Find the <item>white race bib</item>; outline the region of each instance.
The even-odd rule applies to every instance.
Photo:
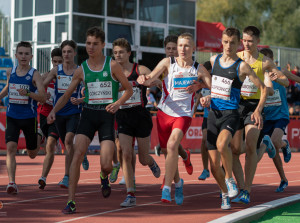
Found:
[[[173,99],[176,100],[180,100],[188,97],[189,93],[186,90],[186,88],[194,83],[193,81],[198,79],[198,75],[187,72],[174,72],[173,75],[173,88],[174,90],[173,95]]]
[[[280,94],[279,89],[275,89],[274,92],[275,93],[271,96],[268,96],[264,107],[277,106],[281,106],[282,103]]]
[[[233,80],[231,80],[227,78],[214,75],[212,78],[211,96],[213,98],[217,98],[225,100],[230,100],[231,89]]]
[[[49,93],[50,94],[50,98],[46,100],[46,103],[50,105],[54,105],[53,104],[55,93],[55,89],[53,88],[48,87],[47,90],[47,95]]]
[[[103,81],[101,82],[93,82],[87,83],[89,95],[89,100],[88,104],[108,104],[113,102],[112,89],[112,82],[110,81]]]
[[[17,90],[18,89],[24,89],[29,90],[30,88],[30,86],[25,84],[18,84],[10,83],[9,86],[9,103],[20,104],[28,104],[29,96],[21,96]]]
[[[246,96],[248,97],[254,95],[256,92],[257,94],[258,89],[254,84],[249,78],[248,76],[247,76],[243,83],[242,87],[241,88],[241,94],[242,96]]]
[[[133,87],[133,95],[123,104],[130,107],[134,106],[142,104],[141,103],[141,89],[137,87]],[[125,91],[120,91],[118,94],[118,95],[120,99],[123,95]]]
[[[60,93],[64,94],[68,88],[72,80],[72,76],[70,76],[58,75],[57,78],[57,83],[58,93]]]

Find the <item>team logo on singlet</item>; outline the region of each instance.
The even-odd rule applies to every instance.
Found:
[[[105,70],[103,73],[103,77],[107,77],[108,75],[108,74]]]
[[[29,80],[30,78],[30,76],[28,76],[24,79]]]

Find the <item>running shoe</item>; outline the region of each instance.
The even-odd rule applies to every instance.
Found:
[[[120,163],[118,163],[117,166],[113,166],[113,169],[110,175],[109,179],[111,183],[117,182],[116,181],[118,177],[118,175],[120,168]]]
[[[162,190],[164,186],[165,182],[165,178],[164,176],[163,182],[160,188]]]
[[[152,166],[150,168],[153,174],[156,178],[159,178],[160,176],[160,172],[161,174],[160,169],[156,162],[155,163],[155,159],[154,162]]]
[[[84,158],[84,159],[82,163],[82,166],[84,170],[88,170],[89,168],[89,162],[87,158],[87,156],[85,153]]]
[[[233,178],[232,177],[230,178],[225,180],[227,186],[228,192],[229,199],[230,198],[232,198],[238,195],[238,189],[235,182]]]
[[[279,186],[276,190],[276,192],[283,192],[284,190],[288,185],[288,181],[281,180],[281,182]]]
[[[7,186],[6,190],[8,194],[10,194],[14,195],[18,194],[18,189],[16,184],[14,183],[9,183]]]
[[[124,176],[123,176],[121,180],[119,181],[119,185],[125,185],[126,184]]]
[[[111,192],[111,185],[110,187],[108,176],[107,176],[104,178],[103,178],[101,173],[100,172],[101,186],[102,194],[104,198],[108,198],[110,196]]]
[[[200,176],[199,175],[198,180],[207,180],[205,179],[210,177],[210,173],[209,170],[205,169],[204,169]]]
[[[192,175],[193,171],[193,167],[191,163],[190,158],[191,155],[189,150],[187,149],[185,150],[187,154],[187,159],[185,160],[183,160],[183,162],[185,166],[186,170],[189,175]]]
[[[162,190],[162,194],[161,201],[164,203],[171,203],[171,197],[170,190],[166,188]]]
[[[242,196],[240,198],[240,202],[238,203],[249,204],[250,202],[250,195],[248,191],[246,190],[244,190]]]
[[[226,210],[232,209],[231,208],[230,200],[228,194],[222,194],[222,200],[221,209]]]
[[[136,198],[135,196],[127,195],[126,199],[119,205],[122,207],[129,207],[136,206]]]
[[[67,189],[68,189],[69,183],[69,176],[67,176],[65,175],[62,180],[57,184],[61,186],[60,187]]]
[[[272,142],[271,138],[267,135],[265,135],[263,139],[263,143],[265,144],[267,148],[266,149],[268,153],[269,158],[273,159],[274,158],[276,154],[276,150],[275,147]]]
[[[161,150],[160,144],[158,144],[158,145],[154,147],[155,153],[156,156],[160,156]]]
[[[67,214],[72,214],[76,213],[76,211],[75,202],[71,200],[69,201],[68,201],[67,205],[62,211],[62,213]]]
[[[291,152],[288,140],[282,140],[285,141],[287,145],[285,146],[287,147],[283,147],[282,150],[284,158],[284,162],[287,163],[290,161],[291,157]]]
[[[181,183],[181,186],[177,188],[176,186],[175,189],[175,201],[177,205],[181,205],[182,204],[184,199],[183,190],[183,186],[184,182],[183,179],[180,179]]]
[[[236,203],[241,203],[240,198],[242,197],[244,189],[243,191],[241,188],[239,195],[235,198],[231,200],[231,202]]]
[[[45,178],[41,177],[38,181],[39,186],[40,187],[38,188],[43,190],[44,189],[46,185],[46,181]]]

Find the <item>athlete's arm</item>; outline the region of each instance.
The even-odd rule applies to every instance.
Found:
[[[46,102],[46,96],[45,87],[44,89],[42,78],[39,72],[37,71],[35,71],[33,75],[33,83],[37,88],[38,94],[34,93],[35,92],[30,92],[28,95],[28,96],[37,101],[41,103],[42,104]]]
[[[285,87],[287,87],[289,86],[289,82],[286,76],[280,71],[279,71],[274,63],[270,58],[266,57],[264,57],[263,65],[266,65],[264,66],[265,70],[266,70],[270,71],[278,75],[276,76],[274,76],[274,81],[275,81],[281,85]],[[271,75],[271,80],[273,80],[272,76]]]
[[[120,82],[124,90],[124,93],[121,98],[120,98],[115,102],[106,106],[106,111],[112,113],[114,113],[119,109],[120,105],[124,104],[132,95],[133,94],[133,90],[131,85],[128,81],[128,80],[124,74],[121,65],[116,62],[117,61],[112,60],[111,63],[111,69],[113,77]]]
[[[53,67],[49,72],[44,74],[45,75],[42,75],[46,77],[43,77],[43,86],[46,88],[54,78],[56,78],[57,73],[58,69],[57,71],[57,66],[55,67]]]
[[[267,94],[268,96],[272,96],[274,93],[274,91],[272,81],[270,77],[271,74],[269,72],[265,72],[264,75],[264,83],[267,89]]]
[[[50,124],[54,122],[55,118],[55,114],[64,107],[69,100],[72,94],[83,79],[83,71],[81,66],[75,70],[72,80],[68,88],[65,93],[61,96],[48,116],[47,119],[48,124]]]
[[[286,69],[285,68],[281,68],[283,69],[281,70],[284,75],[289,79],[294,81],[300,83],[300,77],[292,73]]]
[[[0,95],[0,100],[6,96],[8,95],[9,80],[11,72],[12,69],[8,69],[10,70],[7,70],[7,82],[5,87],[1,90]]]
[[[205,85],[206,86],[202,86],[209,89],[211,89],[211,76],[210,74],[203,65],[199,65],[198,72],[198,77],[202,80]]]

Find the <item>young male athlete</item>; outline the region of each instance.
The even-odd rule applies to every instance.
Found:
[[[89,146],[94,137],[95,132],[98,131],[98,134],[101,148],[100,155],[101,170],[100,174],[102,194],[105,198],[109,197],[111,192],[111,188],[109,183],[108,176],[112,169],[112,162],[114,151],[114,123],[115,119],[114,115],[121,105],[131,97],[132,93],[132,88],[122,70],[122,68],[117,62],[112,60],[110,56],[104,56],[102,52],[105,45],[105,33],[98,27],[91,27],[86,34],[86,50],[89,56],[75,72],[71,83],[68,88],[58,101],[46,120],[50,123],[56,119],[56,113],[62,109],[78,86],[83,80],[85,84],[85,95],[82,112],[78,129],[76,135],[74,154],[70,169],[70,174],[69,195],[67,205],[62,211],[65,214],[71,214],[76,212],[75,201],[75,193],[80,175],[80,165]],[[122,97],[118,99],[119,83],[120,82],[125,91]]]
[[[262,92],[247,78],[244,82],[241,91],[241,96],[242,96],[239,107],[240,116],[241,116],[239,129],[235,134],[231,142],[231,146],[233,154],[233,171],[239,187],[241,191],[239,195],[240,199],[240,202],[247,204],[250,202],[250,196],[251,188],[257,165],[257,155],[256,150],[260,142],[259,138],[261,127],[255,124],[251,117],[254,112],[262,112],[268,91]],[[264,82],[264,75],[266,70],[277,73],[279,78],[284,77],[282,73],[278,70],[272,60],[264,56],[258,52],[257,46],[259,42],[260,33],[259,29],[254,26],[248,26],[243,31],[243,41],[244,51],[239,52],[238,56],[251,66],[251,67],[262,82]],[[247,158],[245,162],[245,181],[242,167],[239,159],[239,155],[241,152],[244,130],[245,132],[245,142],[246,156]]]
[[[132,146],[133,139],[136,138],[138,145],[138,154],[140,163],[145,166],[149,166],[153,174],[157,179],[160,175],[160,169],[154,159],[149,155],[150,145],[150,137],[153,124],[152,123],[152,118],[149,111],[144,107],[147,103],[146,92],[147,87],[140,85],[136,82],[137,78],[141,75],[147,75],[151,72],[147,67],[139,65],[136,63],[130,63],[129,59],[131,52],[131,47],[128,41],[122,37],[113,41],[113,54],[116,60],[122,67],[125,75],[133,88],[133,95],[123,104],[120,107],[116,114],[116,119],[118,126],[118,133],[120,146],[122,153],[122,167],[125,179],[127,190],[127,197],[120,205],[124,207],[136,206],[136,201],[134,183],[134,173],[132,163],[132,157],[134,153]],[[120,91],[118,96],[122,96],[124,92]]]
[[[33,56],[32,53],[32,47],[30,43],[22,41],[17,44],[15,57],[18,61],[18,65],[13,67],[12,69],[7,71],[7,84],[0,93],[0,100],[8,94],[9,102],[6,113],[6,125],[5,138],[7,149],[7,155],[6,162],[9,180],[9,183],[6,189],[8,194],[18,194],[18,189],[15,182],[16,162],[15,155],[16,155],[20,130],[22,130],[25,136],[27,152],[30,158],[34,159],[38,153],[40,148],[37,145],[37,102],[44,103],[46,100],[46,96],[42,81],[40,74],[37,70],[30,66],[30,62]]]
[[[64,107],[57,112],[56,117],[55,124],[60,137],[65,146],[67,153],[65,157],[65,175],[59,183],[60,186],[64,188],[68,188],[69,184],[69,171],[74,151],[73,143],[76,131],[78,126],[80,115],[82,108],[80,103],[76,103],[80,97],[80,86],[78,85],[76,89],[72,93],[72,98],[68,101]],[[74,59],[76,55],[77,44],[72,40],[66,40],[62,42],[60,47],[62,51],[63,60],[63,64],[60,64],[56,67],[55,67],[48,73],[46,78],[43,83],[46,88],[54,78],[56,83],[54,84],[55,90],[54,104],[58,103],[57,102],[67,90],[72,80],[74,73],[78,66],[75,64]]]
[[[139,76],[138,81],[141,84],[148,86],[163,73],[164,73],[162,97],[158,106],[157,120],[159,136],[159,141],[162,148],[166,148],[167,150],[165,174],[165,184],[162,191],[161,202],[171,203],[171,187],[173,179],[175,183],[175,200],[176,204],[181,205],[184,199],[183,192],[183,179],[180,179],[178,169],[178,147],[180,142],[191,123],[193,113],[194,99],[194,93],[189,93],[186,88],[193,83],[193,80],[201,79],[205,83],[202,85],[210,88],[211,76],[203,66],[192,60],[192,56],[195,49],[195,45],[193,37],[190,33],[183,33],[178,37],[177,48],[179,57],[171,57],[163,59],[150,74],[145,76],[143,75]]]
[[[216,180],[222,192],[222,209],[230,209],[231,207],[229,197],[233,197],[237,195],[238,191],[234,180],[232,176],[232,155],[229,144],[239,126],[239,121],[240,117],[238,112],[242,83],[248,77],[264,94],[265,90],[265,87],[255,74],[249,65],[241,60],[236,54],[240,41],[240,33],[238,29],[232,28],[228,28],[223,31],[222,38],[223,54],[213,56],[210,60],[213,68],[212,73],[212,80],[211,95],[200,99],[204,106],[208,98],[211,97],[211,109],[208,116],[207,135],[207,144],[210,160],[212,173]],[[251,120],[260,127],[262,126],[262,119],[260,111],[256,110],[251,116]],[[220,166],[220,157],[225,170],[225,176],[224,172]]]

